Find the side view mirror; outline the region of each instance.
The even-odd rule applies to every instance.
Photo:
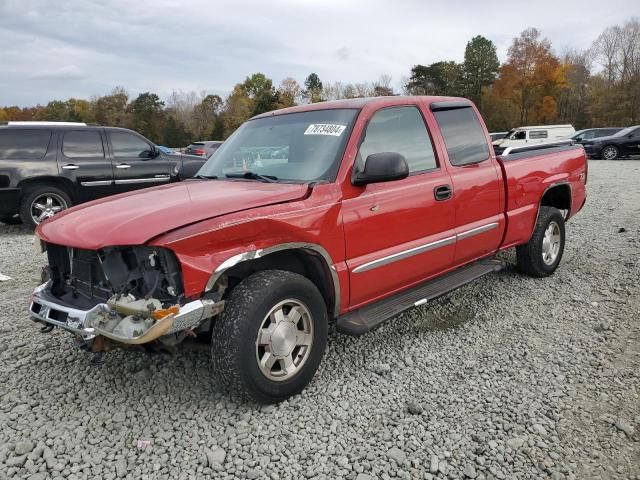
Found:
[[[146,150],[140,153],[139,157],[143,160],[146,160],[153,159],[159,156],[161,152],[160,151],[157,147],[153,146],[151,146],[149,150]]]
[[[352,179],[353,185],[365,185],[371,183],[376,183],[404,179],[409,175],[409,169],[405,157],[398,153],[390,152],[382,152],[369,155],[366,159],[363,171],[355,173]]]

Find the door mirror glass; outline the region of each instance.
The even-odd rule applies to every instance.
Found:
[[[371,183],[376,183],[404,179],[409,175],[409,169],[405,157],[398,153],[390,152],[373,153],[367,157],[362,171],[355,174],[352,183],[355,185],[365,185]]]

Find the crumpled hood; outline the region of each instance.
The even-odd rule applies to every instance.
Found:
[[[35,233],[46,242],[78,248],[95,250],[108,246],[143,244],[161,234],[192,223],[235,212],[304,198],[309,190],[306,184],[292,184],[210,180],[181,182],[117,195],[77,206],[63,212],[42,223]]]

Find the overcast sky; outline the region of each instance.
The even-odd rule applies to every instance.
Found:
[[[133,96],[144,91],[154,91],[164,99],[174,90],[203,91],[224,95],[252,72],[263,72],[278,84],[283,77],[292,76],[302,83],[309,72],[316,72],[323,81],[359,82],[376,80],[383,73],[392,75],[394,86],[399,86],[401,76],[407,76],[412,65],[431,63],[440,60],[462,60],[466,42],[476,34],[485,35],[497,45],[499,58],[504,61],[511,39],[528,26],[534,26],[550,39],[558,54],[568,47],[586,49],[606,26],[623,23],[633,16],[640,16],[639,0],[517,2],[462,0],[250,0],[246,1],[166,0],[0,0],[0,105],[31,105],[69,97],[84,98],[108,93],[117,85],[123,85]]]

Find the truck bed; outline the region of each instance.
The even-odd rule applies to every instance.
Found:
[[[506,197],[505,212],[507,224],[502,250],[528,241],[535,223],[541,199],[550,187],[562,185],[567,197],[565,218],[569,219],[583,207],[586,197],[586,193],[583,181],[587,174],[587,165],[584,150],[580,145],[564,145],[538,149],[532,149],[498,158],[505,184]]]

